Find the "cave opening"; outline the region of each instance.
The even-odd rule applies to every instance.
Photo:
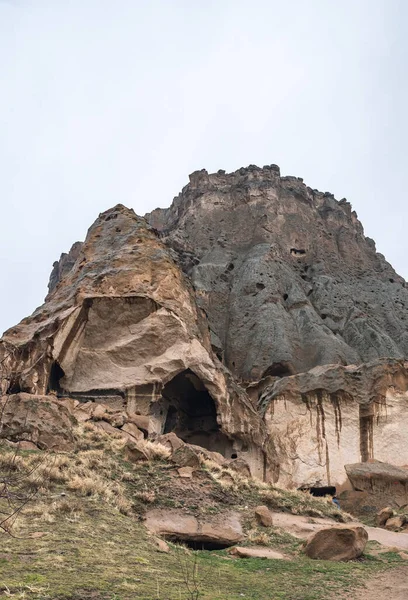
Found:
[[[290,376],[294,374],[294,370],[292,366],[285,362],[278,362],[271,365],[263,372],[262,377],[263,378],[270,376],[274,377],[278,377],[280,378]]]
[[[49,376],[47,391],[47,393],[54,392],[58,394],[63,392],[62,388],[60,384],[60,380],[66,375],[59,363],[56,361],[52,363]]]
[[[308,492],[313,496],[316,497],[335,496],[336,494],[336,487],[334,486],[311,486],[309,487],[305,486],[307,487],[302,487],[298,488],[299,491]]]
[[[180,544],[185,546],[193,550],[205,550],[209,551],[222,550],[228,548],[234,544],[228,543],[223,543],[212,541],[199,540],[189,539],[184,539],[184,538],[172,535],[165,535],[165,539],[174,543]]]
[[[230,457],[232,450],[232,441],[221,431],[217,421],[217,414],[215,402],[199,378],[189,369],[179,374],[164,386],[162,395],[168,404],[167,412],[165,416],[163,434],[173,432],[185,442],[203,447],[208,450],[218,452],[225,456]]]

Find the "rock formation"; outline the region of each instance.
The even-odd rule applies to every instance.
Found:
[[[0,344],[2,394],[33,399],[50,396],[103,405],[93,411],[121,420],[119,425],[100,416],[103,427],[121,427],[127,435],[143,421],[145,434],[154,437],[171,434],[194,446],[200,446],[250,468],[252,475],[292,487],[307,485],[343,485],[347,478],[343,465],[376,459],[402,466],[408,464],[404,423],[407,403],[408,295],[405,282],[391,267],[364,232],[349,203],[308,187],[297,177],[282,177],[276,164],[261,169],[253,166],[231,173],[198,171],[168,209],[157,209],[143,218],[121,205],[102,213],[90,229],[84,243],[77,243],[54,264],[45,304],[5,334]],[[88,418],[81,407],[75,406],[77,418]]]

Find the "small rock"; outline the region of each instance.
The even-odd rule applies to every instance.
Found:
[[[401,557],[404,560],[408,560],[408,554],[404,552],[399,552],[400,559]]]
[[[269,559],[288,560],[288,558],[279,552],[267,547],[258,546],[252,547],[242,547],[236,546],[229,549],[229,554],[243,558],[262,558]]]
[[[145,439],[144,438],[144,436],[141,430],[133,423],[125,423],[127,424],[123,425],[122,430],[123,431],[127,433],[131,436],[137,440]]]
[[[179,448],[185,445],[185,442],[178,437],[175,433],[171,432],[170,433],[157,436],[157,441],[165,446],[173,452],[174,452]]]
[[[124,425],[127,421],[127,417],[126,413],[122,412],[117,412],[111,413],[107,412],[104,417],[105,420],[115,427],[120,428],[124,426]]]
[[[383,527],[390,518],[394,516],[394,511],[391,507],[387,507],[383,509],[378,513],[377,514],[375,519],[377,527]]]
[[[146,432],[147,433],[149,433],[150,423],[150,417],[143,415],[132,414],[128,414],[127,417],[128,420],[133,423],[140,429]]]
[[[93,411],[92,416],[93,419],[96,420],[101,420],[105,417],[107,410],[106,412],[106,407],[100,404],[97,404]]]
[[[168,544],[163,540],[159,538],[154,538],[154,542],[156,546],[158,552],[164,553],[168,553],[170,552],[170,548]]]
[[[385,528],[388,530],[393,531],[397,531],[403,527],[407,520],[405,515],[398,515],[388,519],[385,524]]]
[[[192,468],[194,467],[187,466],[185,467],[181,467],[177,470],[180,477],[183,478],[192,478],[194,469]]]
[[[125,446],[125,453],[128,460],[132,462],[147,461],[148,457],[145,451],[139,446],[137,442],[130,439],[128,439]]]
[[[255,515],[258,522],[260,524],[265,527],[271,527],[273,524],[273,520],[272,515],[268,508],[268,507],[264,506],[259,506],[255,508]]]
[[[199,458],[195,451],[187,444],[180,447],[171,454],[170,460],[178,466],[181,467],[189,467],[196,468],[200,467],[200,463]]]

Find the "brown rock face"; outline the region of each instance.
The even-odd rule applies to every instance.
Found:
[[[222,171],[211,175],[204,170],[192,174],[188,184],[167,210],[157,209],[143,219],[120,204],[101,214],[89,230],[86,241],[76,244],[54,266],[45,304],[5,334],[0,343],[0,393],[79,402],[80,406],[63,405],[81,421],[99,419],[99,426],[129,437],[163,439],[173,452],[187,443],[191,449],[201,447],[206,457],[221,464],[228,460],[241,473],[271,480],[291,487],[350,486],[343,465],[377,460],[401,466],[408,464],[407,428],[408,410],[408,289],[367,237],[349,203],[307,187],[301,179],[281,176],[275,164],[262,168],[252,166],[229,174]]]
[[[268,464],[273,466],[273,451],[261,419],[245,392],[212,352],[205,314],[197,307],[192,287],[167,248],[148,225],[132,211],[119,205],[101,215],[90,229],[84,243],[76,246],[60,267],[56,267],[46,302],[34,314],[6,333],[0,344],[2,393],[25,392],[39,396],[52,392],[59,396],[69,397],[84,403],[100,403],[91,413],[94,419],[107,419],[104,407],[119,413],[126,411],[135,425],[143,425],[148,435],[174,433],[186,442],[219,452],[228,458],[242,451],[257,476],[262,477]]]
[[[52,397],[48,396],[36,396],[24,393],[20,393],[4,397],[0,401],[0,410],[2,426],[0,430],[0,439],[8,439],[14,442],[22,441],[31,442],[43,450],[49,450],[58,449],[64,451],[74,450],[73,426],[77,423],[65,406]]]
[[[311,559],[341,561],[352,560],[361,556],[368,540],[368,533],[362,526],[339,526],[321,530],[313,534],[308,540],[305,548],[305,552]]]

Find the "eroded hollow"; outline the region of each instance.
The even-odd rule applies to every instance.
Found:
[[[262,379],[268,376],[279,377],[286,377],[294,374],[294,370],[292,366],[285,362],[277,362],[269,366],[262,374]]]
[[[190,370],[186,370],[175,377],[165,385],[162,394],[168,406],[164,424],[164,433],[174,432],[180,438],[187,443],[198,445],[211,451],[216,451],[226,456],[230,457],[232,449],[232,442],[226,435],[221,432],[217,419],[216,407],[213,399],[199,378]]]
[[[232,546],[232,543],[223,543],[212,541],[208,541],[188,539],[183,539],[182,537],[174,536],[165,536],[166,540],[186,546],[191,549],[196,550],[206,550],[210,551],[226,549]]]
[[[61,393],[62,389],[60,383],[61,379],[63,378],[65,374],[59,363],[56,361],[52,363],[49,376],[47,393],[52,392]]]
[[[336,487],[334,486],[313,486],[309,487],[303,487],[299,488],[298,487],[299,491],[309,492],[312,496],[316,497],[335,496],[336,494]]]

